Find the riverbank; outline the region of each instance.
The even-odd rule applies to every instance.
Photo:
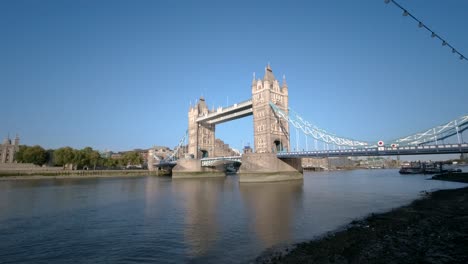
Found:
[[[468,183],[468,173],[466,172],[448,172],[450,173],[446,173],[435,175],[431,178],[434,180],[439,180],[448,181],[459,182]]]
[[[38,170],[36,171],[32,170],[30,171],[0,171],[0,180],[19,180],[42,179],[52,179],[75,178],[99,178],[122,177],[149,176],[149,175],[154,176],[158,175],[156,171],[151,172],[147,170],[82,170],[78,170],[42,171]]]
[[[431,193],[425,193],[423,198],[415,201],[409,205],[381,214],[373,214],[365,219],[351,222],[344,230],[329,234],[316,240],[295,245],[293,249],[280,252],[267,256],[262,256],[256,259],[256,263],[468,263],[468,187],[450,190],[442,190]],[[437,175],[434,177],[445,180],[468,182],[467,175],[463,174],[451,175]]]

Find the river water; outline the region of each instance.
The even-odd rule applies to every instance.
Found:
[[[361,218],[372,212],[380,212],[404,205],[421,196],[420,191],[463,187],[467,184],[426,180],[426,176],[420,175],[402,176],[395,170],[354,170],[342,171],[305,173],[303,181],[272,183],[239,183],[237,176],[229,176],[223,179],[175,179],[159,177],[21,180],[0,181],[0,263],[244,263],[252,261],[263,252],[291,243],[307,240],[343,226],[356,218]]]

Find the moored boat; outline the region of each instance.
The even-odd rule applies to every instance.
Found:
[[[421,162],[417,161],[419,162],[409,162],[403,163],[399,171],[400,174],[434,174],[438,173],[455,172],[461,172],[461,169],[443,169],[443,163],[441,162]]]
[[[403,163],[399,171],[400,174],[420,174],[424,173],[424,170],[422,164],[419,162],[406,162],[408,163]]]

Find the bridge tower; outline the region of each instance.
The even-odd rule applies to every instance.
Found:
[[[196,105],[190,107],[188,115],[189,140],[188,153],[194,155],[194,158],[197,159],[208,157],[214,157],[215,151],[215,124],[200,123],[196,121],[197,118],[208,115],[210,112],[203,97],[201,97]]]
[[[254,145],[255,153],[274,153],[282,151],[289,151],[290,142],[289,130],[289,126],[288,122],[283,120],[276,116],[270,105],[270,101],[287,114],[288,112],[288,88],[284,75],[282,84],[280,87],[279,81],[275,77],[269,63],[265,70],[265,74],[262,81],[261,79],[255,80],[255,74],[252,83],[252,102],[254,133]]]
[[[290,151],[290,143],[289,124],[277,116],[271,107],[270,103],[274,104],[288,115],[288,88],[284,75],[282,85],[276,79],[269,64],[265,69],[265,74],[262,80],[253,78],[252,85],[252,108],[254,128],[254,153],[246,153],[242,155],[242,164],[239,171],[239,182],[263,182],[293,180],[299,180],[303,178],[302,171],[301,159],[281,159],[277,158],[277,152],[286,151]]]
[[[241,159],[242,164],[239,170],[239,182],[254,182],[275,181],[303,179],[302,173],[301,160],[290,158],[278,158],[276,153],[290,150],[289,123],[278,117],[270,104],[273,104],[287,114],[288,110],[288,87],[284,77],[281,85],[274,75],[269,64],[265,69],[265,74],[262,80],[253,78],[251,87],[252,99],[224,108],[209,110],[203,97],[199,99],[196,105],[190,107],[188,115],[189,138],[188,153],[192,155],[194,159],[184,159],[178,160],[177,164],[172,170],[174,178],[224,176],[225,165],[221,162],[215,166],[203,165],[200,159],[216,157],[215,125],[247,116],[253,115],[254,137],[254,153],[245,153]]]

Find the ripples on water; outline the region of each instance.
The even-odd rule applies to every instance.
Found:
[[[305,173],[303,181],[239,184],[237,176],[229,176],[223,179],[178,179],[151,177],[123,178],[73,179],[0,181],[0,263],[213,263],[241,263],[250,261],[269,248],[310,239],[349,223],[352,219],[362,217],[372,212],[380,212],[406,204],[418,197],[421,191],[466,186],[459,183],[428,181],[422,175],[402,176],[395,170],[357,170],[331,172]]]

